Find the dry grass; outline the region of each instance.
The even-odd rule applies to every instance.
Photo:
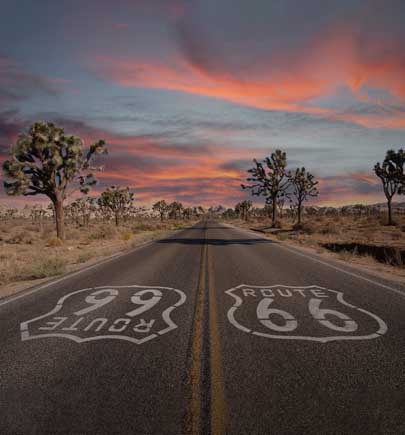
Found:
[[[322,246],[326,244],[340,244],[353,243],[365,245],[390,247],[399,250],[405,250],[405,215],[395,215],[396,224],[392,226],[386,226],[386,216],[366,216],[360,217],[346,216],[330,217],[324,216],[310,217],[306,216],[302,225],[298,226],[291,221],[284,219],[282,224],[283,232],[279,233],[270,231],[271,222],[269,219],[257,218],[252,218],[247,222],[239,220],[228,221],[240,227],[264,230],[268,237],[302,247],[311,249],[318,254],[323,254],[341,261],[363,266],[375,272],[400,279],[405,279],[405,265],[399,261],[399,266],[393,266],[379,262],[372,255],[353,252],[345,250],[333,253]]]
[[[56,276],[83,266],[118,252],[133,248],[146,241],[161,237],[176,229],[190,225],[190,222],[177,221],[166,221],[150,220],[125,223],[117,228],[114,224],[92,223],[87,227],[67,225],[66,232],[66,240],[63,242],[56,237],[53,224],[49,222],[39,226],[31,223],[27,220],[20,219],[11,221],[0,221],[0,297],[8,295],[33,285],[48,277]]]

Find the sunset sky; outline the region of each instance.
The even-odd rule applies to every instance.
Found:
[[[134,191],[137,204],[148,204],[160,199],[196,205],[232,205],[250,195],[239,188],[254,157],[261,159],[277,148],[286,150],[291,168],[304,165],[320,179],[320,204],[370,203],[382,201],[384,197],[378,180],[372,173],[373,165],[384,158],[386,149],[405,147],[405,0],[72,0],[1,0],[0,22],[0,163],[6,158],[9,146],[19,133],[36,120],[52,121],[64,127],[66,132],[83,137],[88,145],[95,139],[106,139],[110,152],[96,192],[112,184],[130,186]],[[26,198],[12,199],[0,188],[0,203],[26,202]]]

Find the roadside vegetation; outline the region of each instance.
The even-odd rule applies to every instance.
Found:
[[[97,205],[97,199],[76,200],[65,206],[65,240],[58,239],[56,232],[53,211],[44,206],[36,205],[18,209],[0,206],[0,297],[39,283],[43,279],[56,276],[77,269],[114,254],[132,249],[148,241],[166,236],[172,232],[189,226],[192,220],[196,221],[200,216],[194,215],[188,219],[181,218],[160,220],[160,216],[154,212],[141,207],[129,207],[120,217],[119,225],[117,226],[112,212]]]
[[[364,205],[360,204],[336,208],[332,207],[305,206],[306,201],[319,196],[318,182],[312,173],[302,167],[287,171],[287,154],[278,149],[262,162],[254,160],[254,167],[248,170],[248,184],[242,184],[242,189],[249,189],[253,196],[264,197],[265,203],[264,207],[253,207],[251,201],[240,202],[232,209],[228,209],[221,213],[222,218],[240,226],[256,230],[276,239],[315,248],[319,254],[326,251],[334,253],[341,260],[361,263],[373,267],[377,264],[383,264],[390,267],[405,278],[405,211],[405,203],[393,203],[394,195],[405,194],[405,152],[401,149],[396,152],[392,150],[388,150],[382,163],[376,163],[373,169],[374,173],[381,181],[387,204]]]
[[[97,183],[95,173],[103,169],[95,160],[107,159],[108,147],[102,138],[86,149],[82,138],[64,133],[63,129],[51,123],[37,122],[30,127],[27,133],[21,134],[10,149],[10,157],[3,163],[4,187],[7,194],[38,197],[49,201],[47,205],[27,205],[22,209],[0,206],[0,290],[22,282],[26,285],[32,281],[58,275],[95,260],[132,247],[207,216],[221,219],[262,232],[270,237],[315,248],[320,252],[327,250],[335,253],[342,259],[352,261],[358,257],[404,269],[405,261],[405,203],[400,207],[393,201],[396,196],[405,194],[405,152],[389,150],[381,164],[377,162],[372,170],[379,179],[386,198],[386,205],[355,205],[338,208],[308,205],[309,201],[321,195],[317,178],[304,167],[288,168],[287,154],[281,150],[276,150],[262,161],[255,159],[242,188],[264,201],[264,207],[256,207],[248,198],[229,209],[221,205],[206,209],[201,206],[188,207],[177,201],[168,202],[161,198],[149,209],[135,205],[135,195],[128,186],[109,186],[98,196],[90,196],[91,190]]]
[[[10,158],[3,163],[4,184],[5,192],[11,196],[33,196],[50,201],[47,205],[27,205],[22,209],[0,205],[0,297],[34,284],[39,280],[59,275],[118,252],[133,248],[144,242],[166,235],[170,232],[188,226],[191,220],[199,219],[205,210],[201,206],[187,207],[177,201],[168,204],[162,199],[151,210],[136,206],[133,192],[126,186],[109,186],[97,197],[88,195],[97,182],[94,172],[102,170],[102,166],[96,166],[96,158],[108,156],[107,146],[104,140],[99,140],[86,150],[82,138],[66,134],[63,129],[51,123],[38,122],[33,124],[27,133],[21,134],[10,150]]]

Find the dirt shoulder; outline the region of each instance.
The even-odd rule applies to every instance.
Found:
[[[119,253],[129,251],[150,241],[163,238],[180,229],[185,228],[193,223],[189,221],[161,222],[152,220],[128,223],[116,228],[113,224],[97,224],[91,223],[88,227],[78,226],[68,227],[66,240],[63,244],[55,237],[52,223],[40,225],[23,220],[19,222],[15,221],[10,224],[3,221],[0,225],[0,299],[17,293],[33,286],[44,283],[59,276],[85,268]]]
[[[272,229],[270,220],[252,219],[248,221],[236,220],[228,220],[223,222],[242,228],[256,231],[265,237],[322,257],[342,264],[346,264],[368,273],[403,285],[405,281],[405,265],[400,260],[398,265],[391,265],[388,256],[386,261],[379,261],[374,256],[373,247],[382,247],[392,249],[399,253],[405,251],[405,217],[398,217],[396,226],[388,227],[379,220],[372,218],[362,218],[358,219],[348,218],[325,217],[310,223],[305,223],[300,231],[295,230],[292,222],[284,221],[280,228]],[[360,252],[356,246],[372,247],[363,250],[367,253]],[[330,249],[336,245],[343,248],[337,252]]]

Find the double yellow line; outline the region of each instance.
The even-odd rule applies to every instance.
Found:
[[[202,251],[194,320],[191,350],[191,366],[190,370],[191,392],[191,401],[189,415],[190,434],[200,435],[202,430],[203,418],[210,418],[210,434],[221,435],[225,433],[226,410],[224,391],[224,387],[218,323],[218,312],[216,302],[213,262],[205,232],[205,238]],[[203,380],[204,336],[207,332],[209,336],[209,417],[202,414],[204,391]],[[208,296],[208,323],[204,317],[207,313],[205,307]],[[208,325],[208,329],[203,325]]]

